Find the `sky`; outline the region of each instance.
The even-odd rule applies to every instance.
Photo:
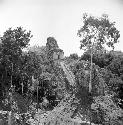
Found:
[[[108,14],[111,21],[115,21],[116,22],[116,26],[119,31],[121,36],[119,40],[121,41],[115,46],[115,50],[119,50],[123,51],[123,0],[0,0],[0,37],[9,27],[15,28],[19,26],[21,26],[28,31],[29,30],[31,30],[33,37],[30,42],[31,46],[35,45],[44,46],[46,45],[47,39],[49,37],[54,37],[57,41],[60,48],[64,50],[65,56],[68,56],[73,53],[77,53],[79,56],[82,55],[82,50],[80,50],[80,39],[77,35],[78,30],[82,27],[83,23],[82,22],[82,16],[85,12],[94,16],[98,16],[100,17],[103,13]]]

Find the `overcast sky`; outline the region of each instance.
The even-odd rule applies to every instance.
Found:
[[[22,26],[24,29],[31,30],[32,32],[33,37],[30,42],[31,46],[36,44],[41,46],[46,44],[46,41],[47,37],[52,36],[56,38],[61,49],[63,49],[65,53],[65,55],[69,55],[71,53],[77,53],[81,56],[82,52],[79,48],[80,44],[79,40],[80,40],[77,34],[78,29],[82,26],[82,17],[83,13],[87,12],[88,13],[95,16],[100,16],[104,13],[108,14],[112,21],[115,21],[117,29],[119,30],[121,35],[120,39],[120,43],[117,44],[116,49],[117,50],[121,50],[122,52],[123,44],[123,0],[0,0],[0,35],[10,27],[14,28],[18,26]]]

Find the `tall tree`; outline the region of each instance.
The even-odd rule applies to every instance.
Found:
[[[1,84],[6,88],[8,86],[9,88],[11,84],[13,84],[12,82],[15,77],[16,80],[19,73],[20,73],[21,67],[22,54],[22,50],[28,46],[29,44],[29,42],[32,36],[30,31],[28,32],[21,27],[17,27],[16,29],[9,28],[9,29],[5,31],[2,37],[0,38],[1,42],[1,65],[2,71],[1,76],[0,76],[2,80]]]
[[[114,49],[114,44],[118,42],[118,38],[120,37],[119,31],[117,30],[115,26],[115,22],[110,22],[109,17],[108,19],[108,15],[104,14],[103,13],[102,17],[98,18],[93,16],[89,16],[89,15],[85,13],[84,15],[83,13],[83,21],[84,25],[79,29],[81,30],[78,30],[78,34],[81,39],[82,37],[80,49],[83,49],[87,51],[87,50],[90,51],[91,59],[90,75],[90,79],[89,90],[91,93],[91,76],[92,64],[92,60],[93,52],[95,51],[97,52],[105,48],[105,44],[106,45],[111,48]]]
[[[84,25],[79,29],[81,30],[78,30],[78,34],[81,39],[82,37],[81,44],[80,48],[82,49],[86,49],[86,50],[91,48],[93,43],[94,46],[93,47],[98,50],[103,49],[105,44],[109,47],[112,47],[114,50],[114,44],[117,43],[120,36],[119,32],[116,28],[115,26],[115,22],[111,22],[108,17],[108,15],[104,14],[103,13],[102,17],[98,18],[99,17],[89,16],[89,15],[85,13],[84,15],[83,13],[83,21]]]

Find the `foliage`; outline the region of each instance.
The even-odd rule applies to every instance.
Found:
[[[73,111],[74,111],[75,107],[75,104],[73,106],[73,101],[74,99],[74,103],[77,103],[77,101],[73,95],[72,97],[67,99],[66,97],[63,102],[63,100],[62,100],[57,107],[56,106],[54,110],[51,110],[53,111],[49,113],[45,122],[46,122],[46,124],[50,123],[51,124],[73,124],[73,122],[70,117],[71,116]]]
[[[47,57],[46,52],[47,54],[46,50],[46,46],[37,46],[35,45],[31,47],[28,47],[28,52],[32,52],[36,54],[39,58],[40,60],[41,65],[42,64],[47,61]]]
[[[78,54],[76,53],[72,53],[74,54],[70,54],[69,58],[71,59],[78,60],[79,58]]]
[[[93,63],[94,63],[100,67],[101,68],[103,68],[107,66],[111,63],[114,58],[112,54],[107,52],[105,51],[107,50],[102,50],[104,51],[94,52],[93,51],[93,55],[92,59]],[[87,51],[82,55],[80,60],[84,60],[89,61],[91,60],[91,56],[89,52]]]
[[[99,54],[95,52],[93,59],[94,62],[92,66],[92,91],[90,94],[88,90],[89,86],[90,71],[89,52],[88,50],[80,59],[77,54],[72,54],[68,57],[61,59],[60,54],[64,51],[60,49],[55,38],[51,37],[47,38],[46,46],[39,46],[28,47],[30,39],[32,36],[30,31],[28,32],[21,27],[17,27],[16,29],[8,29],[1,38],[0,51],[0,87],[2,100],[2,104],[3,104],[11,108],[7,109],[3,108],[11,113],[12,113],[13,121],[17,124],[30,124],[36,120],[39,120],[40,116],[40,123],[53,124],[78,124],[70,117],[74,117],[78,112],[83,115],[86,114],[86,117],[93,115],[86,112],[91,113],[91,105],[95,112],[99,112],[102,117],[106,121],[112,123],[120,117],[122,113],[121,109],[113,102],[114,96],[111,99],[108,95],[108,98],[106,94],[115,95],[116,97],[117,89],[119,95],[123,92],[119,91],[122,84],[122,58],[121,53],[117,53],[117,58],[111,53],[106,53],[105,51],[101,50]],[[113,43],[116,43],[119,37],[119,32],[115,29],[114,24],[109,22],[109,21],[105,16],[99,19],[92,17],[84,18],[85,24],[83,27],[83,31],[86,31],[91,36],[92,34],[88,32],[88,26],[95,27],[94,31],[99,30],[100,31],[98,35],[95,39],[99,42],[103,39],[105,35],[109,35]],[[106,30],[104,33],[102,29],[100,29],[99,25]],[[112,43],[108,43],[108,40],[107,44],[112,47],[113,47]],[[22,50],[27,47],[29,51],[24,51]],[[9,89],[11,84],[14,84],[13,88]],[[107,26],[110,29],[106,29]],[[57,54],[54,56],[54,52]],[[97,117],[100,114],[96,114]],[[39,121],[35,122],[39,124]],[[58,58],[53,58],[56,56]],[[99,109],[99,104],[101,108]],[[104,69],[100,69],[103,67]]]
[[[120,105],[120,107],[123,107],[122,104],[123,104],[122,101],[123,97],[122,96],[123,88],[122,90],[123,84],[123,76],[122,78],[123,74],[122,69],[123,53],[119,51],[108,51],[110,52],[103,51],[105,52],[94,53],[93,58],[93,64],[94,62],[97,66],[98,65],[101,69],[102,67],[101,72],[103,74],[103,78],[105,82],[110,90],[111,93],[113,91],[116,95],[115,94],[115,99],[118,105]],[[85,52],[84,55],[82,55],[80,60],[86,60],[90,61],[90,54],[87,52]],[[120,100],[120,104],[119,102],[118,100]]]
[[[123,73],[123,58],[119,57],[115,57],[112,61],[107,67],[108,71],[109,70],[114,74],[116,74],[120,77]]]
[[[22,68],[22,70],[26,72],[28,76],[31,76],[35,74],[35,75],[38,74],[41,69],[40,68],[40,62],[41,62],[38,55],[35,54],[37,53],[31,52],[30,51],[25,55],[23,63],[24,63],[24,64]]]
[[[93,97],[96,97],[100,95],[105,95],[105,94],[108,90],[107,85],[106,85],[104,80],[103,79],[103,75],[102,75],[100,70],[102,70],[99,67],[93,64],[92,73],[92,91],[93,92],[89,93],[89,82],[90,74],[89,76],[90,70],[90,62],[84,61],[78,61],[76,62],[70,63],[70,65],[68,65],[72,68],[71,69],[75,76],[76,82],[76,89],[75,93],[76,93],[75,95],[76,97],[79,101],[77,107],[74,112],[72,116],[73,117],[75,117],[78,113],[78,112],[84,116],[85,118],[91,120],[89,119],[92,113],[88,113],[88,112],[92,112],[91,109],[91,105],[93,102]]]
[[[1,39],[1,47],[0,54],[1,52],[0,68],[1,70],[0,75],[1,80],[0,82],[3,93],[5,93],[6,89],[8,91],[9,86],[10,88],[10,83],[16,86],[18,84],[19,84],[21,74],[23,71],[21,70],[22,66],[21,61],[22,63],[23,58],[23,54],[22,50],[27,47],[32,36],[30,31],[28,32],[21,27],[17,27],[16,29],[9,28],[3,35],[0,39]]]
[[[79,61],[77,62],[76,62],[70,65],[72,72],[74,73],[77,85],[77,88],[81,87],[81,86],[86,88],[88,90],[89,85],[90,69],[90,62],[84,61]],[[107,85],[106,85],[104,80],[103,77],[102,73],[99,71],[101,71],[100,67],[96,66],[98,65],[93,64],[92,73],[92,93],[90,93],[94,96],[101,95],[99,94],[104,94],[105,92],[106,90],[107,92]]]
[[[80,49],[84,49],[86,52],[84,56],[81,58],[83,58],[91,62],[90,71],[90,77],[89,88],[89,92],[91,92],[92,88],[92,66],[93,60],[97,63],[98,63],[99,66],[104,67],[106,65],[107,67],[107,63],[106,62],[110,63],[110,60],[107,60],[103,59],[106,52],[105,50],[105,46],[111,47],[114,51],[114,44],[117,43],[120,36],[119,32],[116,28],[115,26],[115,22],[110,22],[108,15],[104,14],[99,18],[97,18],[93,16],[89,16],[85,13],[83,16],[83,22],[84,24],[78,32],[79,37],[82,38],[81,43]],[[100,84],[103,88],[103,86],[105,82],[104,81],[100,76],[99,81],[101,80]],[[110,59],[109,56],[108,59]],[[112,59],[112,54],[111,57]],[[93,56],[94,54],[94,58]],[[98,60],[99,58],[99,62]],[[110,84],[112,84],[111,82]],[[110,57],[110,54],[109,55]],[[99,72],[98,73],[99,75]]]
[[[112,96],[107,94],[108,95],[103,96],[99,96],[94,99],[95,103],[92,104],[92,109],[96,110],[98,113],[99,115],[102,111],[103,115],[102,113],[104,119],[105,120],[100,122],[105,123],[116,124],[117,122],[117,125],[119,121],[118,121],[120,117],[121,119],[123,115],[123,111],[118,107],[117,106],[113,101],[112,98]],[[101,110],[100,111],[100,112],[97,111]]]
[[[81,42],[81,47],[79,48],[89,50],[93,45],[93,49],[97,51],[98,50],[99,50],[103,49],[105,44],[109,47],[110,47],[114,48],[114,44],[118,42],[118,38],[120,37],[119,31],[117,30],[115,26],[115,22],[110,22],[109,17],[108,19],[108,15],[104,14],[101,16],[103,17],[97,18],[93,16],[89,16],[89,15],[85,13],[84,15],[83,13],[83,22],[84,24],[80,30],[78,30],[78,35],[83,39],[79,42]]]
[[[78,104],[78,109],[73,113],[81,112],[82,114],[86,111],[83,111],[83,109],[87,111],[91,105],[92,103],[92,106],[95,105],[95,102],[93,102],[93,97],[94,99],[94,100],[99,97],[103,97],[102,98],[106,96],[106,98],[107,100],[103,100],[103,101],[108,101],[109,102],[102,102],[100,102],[105,104],[102,106],[105,106],[109,103],[109,105],[115,105],[116,110],[116,117],[118,117],[119,117],[117,113],[118,113],[122,112],[122,108],[121,110],[116,103],[116,96],[119,84],[123,83],[122,82],[120,78],[113,74],[109,70],[105,69],[101,69],[101,68],[93,64],[92,74],[92,92],[91,96],[88,92],[89,75],[90,63],[86,61],[77,61],[79,62],[70,63],[71,70],[72,70],[76,78],[76,82],[77,84],[76,88],[77,90],[76,97],[80,100]],[[104,111],[101,111],[100,113],[100,109],[97,109],[99,113],[95,113],[92,109],[92,112],[90,109],[92,116],[92,122],[96,123],[102,123],[102,121],[105,115],[105,113],[103,114]],[[108,115],[112,115],[107,117],[112,117],[109,119],[112,119],[111,124],[116,123],[116,119],[112,116],[115,114],[108,113]],[[111,95],[113,94],[112,98],[109,98],[107,97],[108,92],[110,96]],[[113,111],[115,109],[110,109],[110,106],[109,109],[107,110],[111,110]],[[96,120],[94,120],[93,114],[96,118]],[[117,122],[119,122],[119,118],[117,120]],[[111,100],[109,101],[108,100],[108,98],[109,99]],[[99,104],[99,102],[96,103]],[[88,115],[87,113],[86,115]]]
[[[12,29],[10,28],[5,32],[3,33],[5,34],[1,37],[2,45],[2,53],[3,51],[4,55],[13,56],[13,58],[11,57],[12,60],[14,57],[14,56],[18,57],[16,56],[20,56],[21,53],[22,55],[22,49],[27,47],[28,43],[29,43],[30,39],[32,36],[30,31],[28,32],[27,33],[25,29],[24,31],[22,27],[17,27],[16,29]]]

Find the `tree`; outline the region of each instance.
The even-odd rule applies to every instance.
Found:
[[[70,54],[69,58],[75,60],[77,60],[79,57],[77,53],[72,53],[74,54]]]
[[[85,13],[84,15],[83,13],[83,21],[84,25],[79,29],[81,30],[78,30],[78,35],[83,39],[79,42],[81,42],[81,44],[80,48],[83,49],[87,49],[85,50],[91,49],[93,43],[93,47],[98,50],[99,50],[103,49],[105,44],[109,47],[112,47],[114,50],[114,44],[117,43],[120,36],[119,32],[116,28],[115,26],[115,22],[110,22],[109,17],[108,19],[108,15],[104,14],[101,16],[103,17],[97,18],[93,16],[89,16]]]
[[[92,109],[96,111],[98,116],[96,120],[101,119],[97,122],[100,122],[102,124],[107,124],[105,123],[109,124],[114,125],[118,124],[116,125],[121,125],[121,122],[120,124],[123,114],[123,110],[118,107],[117,106],[114,102],[112,98],[112,96],[107,94],[108,95],[103,96],[99,96],[94,98],[94,102],[91,106]]]
[[[8,100],[8,109],[4,109],[10,111],[8,118],[8,124],[13,124],[10,122],[14,122],[13,117],[13,113],[16,112],[18,106],[15,105],[17,105],[16,101],[17,101],[14,96],[15,92],[15,86],[18,86],[16,85],[21,84],[21,79],[20,75],[22,72],[21,67],[22,53],[23,49],[27,47],[29,44],[30,39],[32,36],[30,31],[28,32],[21,27],[18,27],[15,29],[10,28],[4,32],[2,37],[0,37],[1,45],[0,44],[1,49],[0,52],[0,80],[0,90],[1,88],[3,98]]]
[[[10,83],[10,76],[13,77],[11,76],[17,74],[21,71],[19,70],[20,68],[22,53],[22,50],[28,46],[30,39],[32,36],[30,31],[28,32],[27,33],[25,29],[24,31],[22,27],[17,27],[16,29],[12,29],[10,28],[5,32],[4,33],[2,37],[1,36],[2,46],[1,44],[2,51],[1,49],[2,57],[1,64],[3,67],[4,72],[3,70],[4,73],[5,71],[5,76],[3,76],[4,81],[5,79],[9,79],[8,83],[9,81]],[[8,78],[5,78],[6,77]]]
[[[95,53],[93,52],[92,62],[99,66],[101,68],[103,68],[107,66],[111,63],[114,58],[114,56],[109,52],[100,52],[96,53],[98,52]],[[81,56],[81,60],[90,61],[91,60],[91,56],[89,52],[87,51]]]
[[[83,16],[83,21],[84,25],[79,29],[81,30],[78,30],[78,34],[81,39],[82,37],[80,49],[83,49],[87,51],[87,50],[90,51],[91,59],[90,75],[90,79],[89,90],[91,93],[91,78],[92,62],[93,52],[95,51],[97,52],[105,48],[105,45],[114,49],[114,44],[118,42],[118,38],[120,37],[119,31],[117,30],[115,26],[115,22],[110,22],[110,21],[107,15],[105,14],[103,14],[101,18],[97,18],[93,16],[89,16],[85,13]]]
[[[112,61],[107,67],[113,74],[117,74],[119,77],[123,75],[123,58],[118,57],[114,56],[115,57]]]
[[[30,31],[28,32],[21,27],[17,27],[16,29],[9,28],[9,29],[5,31],[2,37],[0,38],[1,42],[0,59],[0,82],[1,90],[3,94],[3,95],[7,95],[4,93],[8,92],[11,86],[14,85],[18,88],[18,84],[22,83],[21,82],[21,73],[23,72],[21,68],[22,67],[22,63],[21,63],[23,59],[23,49],[27,47],[32,36]]]
[[[34,52],[40,59],[42,64],[43,63],[47,61],[46,48],[46,46],[38,46],[34,45],[36,46],[28,47],[28,51],[30,52]]]

